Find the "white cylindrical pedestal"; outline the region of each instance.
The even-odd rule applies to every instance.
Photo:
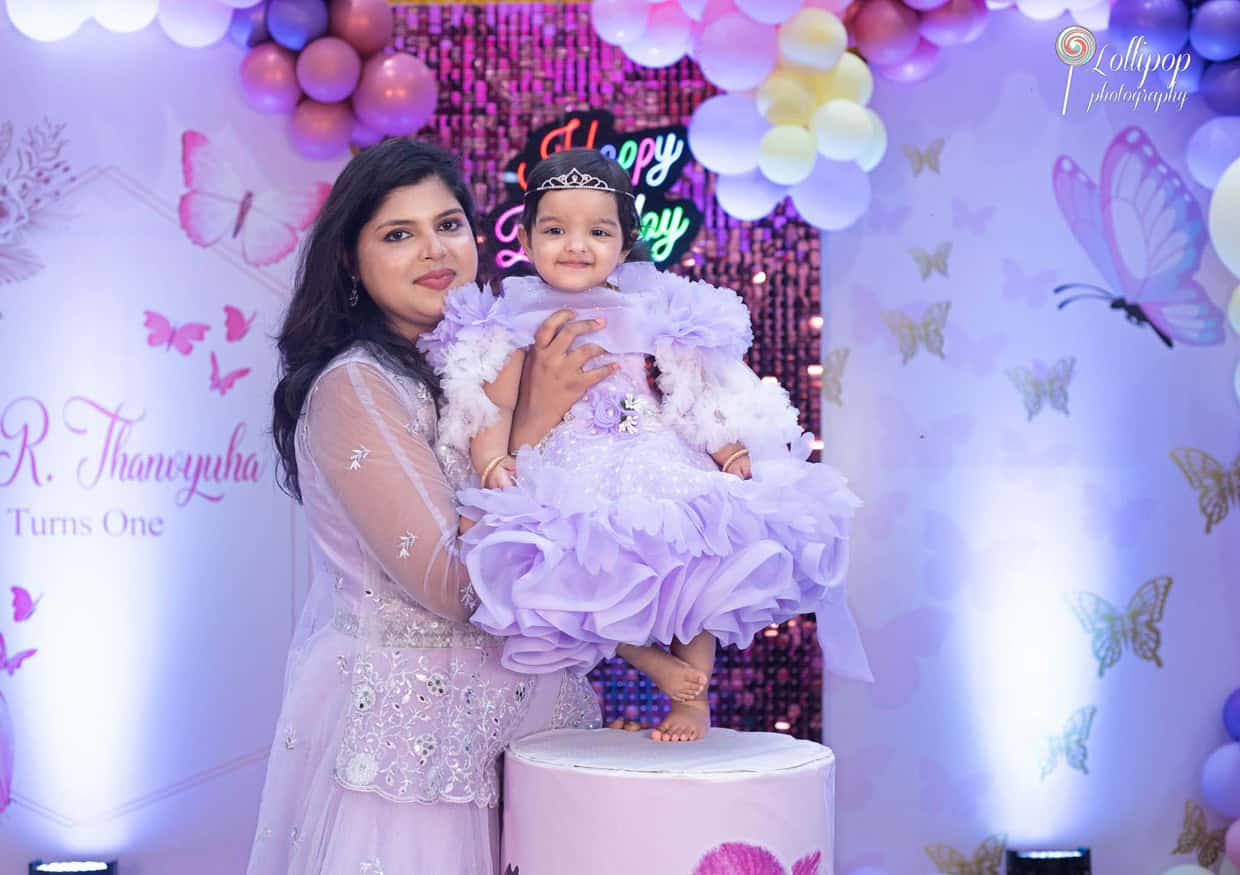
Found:
[[[737,872],[785,872],[791,875],[832,875],[834,828],[833,803],[835,762],[833,753],[823,745],[778,734],[712,729],[702,742],[656,743],[647,734],[608,730],[568,730],[539,733],[514,743],[505,757],[503,859],[506,872],[527,875],[629,875],[640,872],[664,875],[730,875]]]

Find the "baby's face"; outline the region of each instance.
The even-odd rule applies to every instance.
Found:
[[[535,222],[529,233],[522,227],[519,232],[522,245],[541,278],[556,290],[578,292],[601,285],[623,260],[626,254],[615,196],[611,192],[571,189],[551,192],[541,197]]]

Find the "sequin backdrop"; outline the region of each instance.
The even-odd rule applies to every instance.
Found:
[[[440,89],[439,105],[431,127],[419,133],[460,153],[482,211],[491,210],[503,197],[502,167],[524,146],[527,132],[572,110],[603,109],[614,114],[618,132],[686,121],[699,103],[715,92],[689,60],[659,70],[637,67],[617,48],[600,41],[591,28],[588,4],[501,3],[475,6],[422,4],[398,8],[395,48],[417,54],[436,73]],[[727,216],[714,201],[712,176],[692,161],[669,193],[696,202],[705,213],[700,235],[675,271],[741,291],[753,313],[755,341],[749,362],[759,374],[778,377],[802,412],[802,427],[818,434],[819,386],[809,367],[819,361],[817,332],[810,320],[820,312],[820,249],[817,231],[784,206],[762,222],[742,223]],[[736,729],[785,731],[803,738],[821,739],[821,661],[811,618],[804,618],[764,632],[746,652],[720,650],[710,694],[715,724]],[[605,719],[657,720],[668,704],[643,676],[616,659],[597,668],[591,677],[603,700]]]

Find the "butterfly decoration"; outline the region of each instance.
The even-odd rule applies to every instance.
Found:
[[[1186,800],[1183,826],[1172,854],[1186,854],[1197,850],[1197,860],[1200,866],[1208,868],[1214,866],[1224,855],[1226,826],[1211,830],[1207,829],[1205,813],[1201,806],[1191,800]]]
[[[838,406],[842,406],[842,377],[850,351],[846,346],[831,351],[823,358],[822,393],[824,399],[830,401]]]
[[[1230,470],[1210,455],[1201,450],[1190,448],[1171,450],[1170,455],[1193,489],[1197,491],[1199,508],[1206,521],[1206,535],[1226,517],[1232,503],[1240,505],[1240,455],[1233,463]]]
[[[257,311],[246,318],[240,309],[226,304],[225,309],[225,319],[226,341],[230,343],[238,342],[245,337],[256,318]]]
[[[949,241],[944,241],[932,253],[917,247],[912,248],[908,251],[918,268],[921,279],[925,282],[935,271],[944,277],[948,277],[948,260],[953,244]]]
[[[929,306],[919,320],[915,321],[904,313],[897,310],[883,311],[882,318],[899,343],[903,364],[907,364],[916,354],[921,344],[928,352],[945,359],[943,332],[951,305],[951,301],[941,301]]]
[[[727,842],[708,851],[699,861],[692,875],[735,875],[742,872],[748,875],[788,875],[788,871],[774,854],[766,848],[742,842]],[[791,875],[820,875],[822,851],[813,851],[794,862]]]
[[[14,622],[24,622],[32,616],[42,596],[34,600],[28,590],[19,586],[13,586],[11,589],[13,597]]]
[[[925,848],[925,852],[944,875],[1000,875],[1006,844],[1006,835],[1000,834],[988,837],[979,846],[971,857],[967,858],[953,848],[942,844],[931,845]]]
[[[1057,767],[1061,758],[1072,768],[1088,775],[1086,743],[1097,711],[1097,706],[1090,705],[1079,709],[1070,716],[1062,731],[1047,737],[1041,757],[1041,779],[1045,780]]]
[[[866,219],[867,227],[876,233],[893,233],[899,230],[909,216],[910,210],[908,206],[897,205],[889,209],[875,200],[867,212]]]
[[[1006,368],[1005,373],[1019,391],[1027,413],[1027,421],[1031,421],[1042,408],[1044,400],[1054,409],[1068,416],[1068,387],[1073,375],[1075,363],[1074,357],[1066,357],[1060,359],[1048,368],[1040,361],[1035,362],[1032,369],[1021,367]]]
[[[927,168],[937,174],[940,174],[940,163],[941,153],[945,143],[944,138],[936,138],[922,151],[909,144],[905,144],[902,149],[909,162],[914,176],[918,176]]]
[[[182,355],[187,357],[192,352],[193,343],[202,341],[210,327],[203,323],[187,323],[175,328],[168,318],[156,312],[148,310],[143,312],[145,317],[144,327],[148,330],[147,344],[151,347],[161,346],[169,350],[174,349]]]
[[[1023,300],[1031,307],[1036,306],[1044,301],[1045,289],[1053,283],[1056,272],[1049,270],[1030,274],[1026,274],[1017,262],[1010,258],[1003,258],[1003,271],[1004,275],[1002,291],[1005,298]]]
[[[218,392],[222,397],[235,386],[236,382],[250,373],[250,367],[235,370],[221,377],[218,359],[213,351],[210,355],[211,365],[210,390]]]
[[[987,231],[987,226],[993,217],[996,210],[994,205],[987,206],[971,210],[963,200],[957,197],[952,197],[953,224],[954,228],[961,231],[968,230],[977,235],[984,235]]]
[[[1103,157],[1100,187],[1066,154],[1058,157],[1052,175],[1055,198],[1073,234],[1101,274],[1105,288],[1085,283],[1069,283],[1054,287],[1054,295],[1083,290],[1057,302],[1060,309],[1079,299],[1107,300],[1111,309],[1122,312],[1133,326],[1148,326],[1169,349],[1176,341],[1191,345],[1214,345],[1223,343],[1222,312],[1210,299],[1204,288],[1192,278],[1199,267],[1207,236],[1201,209],[1177,173],[1162,160],[1144,130],[1129,126],[1114,138]]]
[[[6,642],[3,635],[0,633],[0,668],[6,671],[12,677],[18,668],[19,669],[24,661],[37,653],[37,649],[29,649],[21,651],[9,656]]]
[[[1157,624],[1162,621],[1167,597],[1173,581],[1168,575],[1147,580],[1133,595],[1122,613],[1106,600],[1092,593],[1079,592],[1066,594],[1065,597],[1082,626],[1091,637],[1091,648],[1099,663],[1099,678],[1120,660],[1126,644],[1141,659],[1154,662],[1160,669],[1163,664],[1159,654],[1161,643],[1161,632]]]
[[[332,188],[327,182],[316,182],[307,189],[293,194],[262,191],[245,182],[227,160],[222,150],[214,145],[200,132],[188,130],[182,134],[182,168],[185,185],[189,190],[180,199],[178,211],[181,226],[192,241],[202,247],[212,246],[227,238],[239,240],[245,262],[257,267],[275,264],[293,252],[297,245],[299,233],[310,226]]]

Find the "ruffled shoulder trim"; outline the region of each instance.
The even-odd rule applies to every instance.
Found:
[[[507,308],[502,297],[497,297],[488,290],[471,283],[452,289],[445,298],[443,318],[433,331],[423,334],[418,338],[417,347],[426,357],[432,368],[439,372],[444,364],[447,349],[463,335],[505,325]]]
[[[740,296],[731,289],[717,287],[705,282],[690,280],[672,273],[658,270],[647,264],[626,264],[618,271],[623,291],[653,291],[652,316],[656,327],[655,342],[666,341],[676,346],[716,351],[729,358],[741,358],[752,344],[753,336],[749,311]]]

